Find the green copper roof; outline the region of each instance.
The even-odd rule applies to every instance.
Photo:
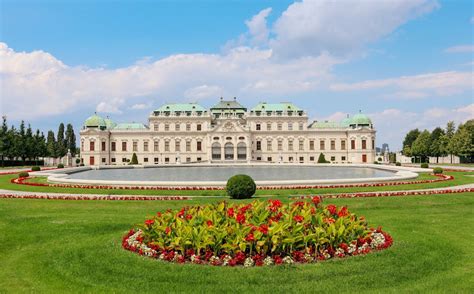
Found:
[[[365,114],[359,113],[358,113],[351,118],[350,125],[371,125],[372,123],[371,119],[367,116]]]
[[[114,128],[114,130],[134,130],[147,129],[147,128],[144,124],[140,123],[136,123],[132,122],[133,123],[121,123],[117,124]]]
[[[104,119],[96,114],[95,114],[86,119],[85,123],[84,121],[84,126],[87,127],[95,127],[104,128],[106,127],[106,123]]]
[[[301,111],[303,110],[296,106],[292,103],[287,102],[277,103],[269,103],[264,102],[260,103],[251,110],[252,111],[270,111],[275,112],[282,111],[280,112],[287,111]]]
[[[340,128],[344,128],[345,126],[338,122],[330,121],[318,122],[320,121],[316,121],[309,125],[309,128],[314,129],[323,129]]]
[[[246,112],[247,109],[235,100],[224,100],[221,98],[220,102],[212,107],[210,109],[213,114],[218,113],[242,113]]]
[[[109,118],[107,118],[103,121],[105,121],[107,129],[110,129],[108,130],[112,129],[118,125]]]
[[[343,127],[349,127],[351,120],[351,119],[348,115],[347,117],[343,119],[340,123]]]
[[[165,104],[160,107],[153,112],[188,112],[199,111],[203,112],[206,111],[202,106],[196,103],[176,103],[172,104]]]

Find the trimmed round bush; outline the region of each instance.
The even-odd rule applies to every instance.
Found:
[[[85,163],[82,163],[78,166],[82,166],[81,167],[86,165],[83,164]]]
[[[256,185],[253,179],[247,175],[242,174],[236,175],[231,177],[227,182],[226,189],[227,193],[231,198],[236,199],[247,199],[252,197],[255,193],[256,189]]]
[[[64,168],[64,165],[61,163],[57,165],[57,168]]]
[[[20,172],[18,176],[21,178],[29,177],[29,173],[27,172]]]
[[[433,173],[436,174],[441,174],[443,173],[443,169],[440,167],[436,167],[433,169]]]
[[[396,162],[395,166],[396,165],[397,166],[401,166],[401,163],[400,162]]]
[[[33,171],[39,171],[42,169],[38,166],[34,166],[30,169]]]
[[[420,167],[423,168],[429,168],[429,167],[428,163],[421,163]]]

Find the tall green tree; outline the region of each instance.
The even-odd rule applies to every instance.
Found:
[[[9,153],[9,149],[11,148],[11,145],[9,133],[7,122],[7,117],[3,115],[2,120],[3,120],[1,129],[0,130],[0,145],[1,165],[3,168],[4,164],[5,157],[7,157]]]
[[[412,156],[412,145],[420,134],[420,131],[417,129],[413,129],[415,130],[411,130],[407,133],[403,142],[403,154],[406,156]]]
[[[57,155],[58,157],[62,157],[66,155],[67,151],[67,144],[65,139],[64,128],[64,124],[62,123],[61,122],[58,129],[57,138]]]
[[[430,150],[429,155],[437,158],[437,164],[439,160],[439,157],[444,155],[442,143],[442,138],[445,134],[444,130],[442,128],[438,127],[431,132],[430,145]]]
[[[467,158],[470,163],[474,154],[473,133],[474,125],[472,128],[465,124],[461,124],[452,138],[449,144],[452,146],[453,154],[462,157]]]
[[[17,156],[21,158],[23,162],[25,161],[28,153],[26,142],[26,132],[25,125],[24,121],[21,121],[20,127],[18,133],[14,136],[16,157]]]
[[[76,138],[73,127],[71,124],[67,124],[66,129],[66,143],[67,149],[69,149],[73,157],[76,153]]]
[[[415,156],[415,160],[416,162],[416,157],[420,157],[420,162],[425,160],[428,155],[429,157],[430,149],[430,143],[431,135],[429,131],[425,130],[419,134],[416,139],[413,143],[411,149],[412,154]]]
[[[443,154],[450,155],[450,161],[452,164],[452,156],[454,151],[453,149],[454,147],[451,142],[456,130],[455,126],[454,121],[449,121],[447,124],[446,128],[445,133],[441,138],[441,147]]]
[[[35,146],[36,144],[31,127],[31,125],[28,125],[25,136],[25,144],[26,154],[26,158],[31,159],[29,160],[34,159],[35,154]]]
[[[47,155],[50,157],[54,157],[52,158],[58,157],[57,150],[57,146],[55,136],[53,131],[49,130],[47,136]]]

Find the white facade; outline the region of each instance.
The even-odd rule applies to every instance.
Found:
[[[267,104],[261,103],[249,111],[234,100],[222,101],[208,111],[197,104],[167,104],[154,111],[148,119],[148,125],[136,123],[118,124],[95,115],[87,119],[80,133],[82,162],[86,165],[126,165],[132,158],[133,153],[137,154],[138,163],[146,165],[203,162],[211,163],[234,162],[309,163],[318,162],[318,158],[322,152],[327,161],[338,163],[372,163],[375,159],[375,131],[369,118],[362,114],[358,114],[341,122],[309,122],[305,112],[290,103]]]

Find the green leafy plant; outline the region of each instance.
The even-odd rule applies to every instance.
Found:
[[[29,175],[29,173],[27,172],[21,172],[17,175],[21,178],[28,177]]]
[[[234,199],[244,199],[251,198],[255,193],[256,189],[256,185],[254,181],[250,176],[241,174],[243,175],[236,175],[231,177],[227,182],[226,191],[229,196]]]
[[[433,173],[436,174],[441,174],[443,173],[443,169],[440,167],[437,167],[433,168]]]
[[[396,162],[395,166],[396,165],[397,166],[401,166],[401,163],[400,162]]]
[[[328,163],[330,162],[325,159],[325,155],[323,153],[319,153],[321,154],[319,155],[317,163]]]
[[[423,168],[429,168],[429,164],[427,163],[421,163],[420,167]]]
[[[30,169],[33,171],[39,171],[42,169],[38,166],[34,166]]]
[[[132,157],[130,164],[134,165],[138,164],[138,161],[136,153],[134,153],[133,152]]]
[[[64,164],[61,163],[57,165],[57,168],[64,168]]]

